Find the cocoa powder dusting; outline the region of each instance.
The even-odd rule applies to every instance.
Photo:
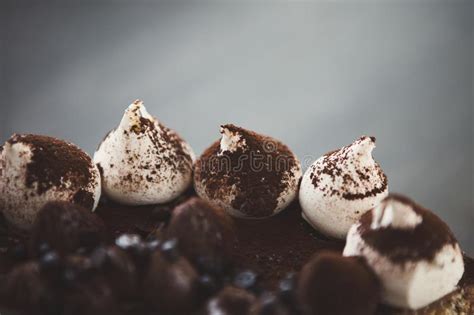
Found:
[[[64,187],[69,184],[69,189],[73,190],[80,189],[89,185],[94,176],[91,172],[91,167],[92,163],[91,159],[87,154],[77,147],[67,142],[51,137],[38,135],[26,134],[24,135],[17,135],[8,141],[10,144],[21,143],[29,145],[32,151],[32,155],[31,162],[27,165],[26,178],[26,186],[31,188],[37,183],[37,193],[41,195],[53,187]],[[82,201],[88,201],[83,194],[77,197]]]
[[[170,157],[166,162],[171,165],[174,165],[178,170],[182,172],[186,172],[190,168],[192,167],[192,159],[190,155],[186,151],[184,148],[184,140],[180,138],[180,136],[176,133],[159,122],[158,125],[161,131],[161,136],[164,140],[166,142],[173,148],[176,153],[175,157]]]
[[[445,222],[444,222],[431,211],[417,204],[411,200],[403,196],[395,194],[391,194],[388,198],[392,198],[411,207],[416,213],[422,217],[422,222],[413,229],[396,229],[391,227],[387,227],[376,229],[371,229],[372,217],[372,211],[367,212],[362,216],[360,225],[358,230],[363,240],[370,246],[394,262],[399,263],[404,263],[409,261],[428,260],[432,260],[441,248],[446,245],[450,244],[454,246],[457,242],[453,234]]]
[[[352,146],[362,141],[369,139],[375,143],[375,137],[367,137],[365,136],[360,138],[352,144],[329,152],[322,156],[320,165],[317,167],[312,166],[312,170],[310,178],[314,187],[322,190],[326,196],[339,196],[344,199],[349,200],[359,200],[375,196],[387,190],[388,182],[387,177],[378,163],[374,162],[373,168],[362,167],[353,174],[347,172],[348,165],[356,163],[351,155]],[[321,176],[328,175],[332,182],[336,183],[341,176],[343,185],[336,188],[321,185]],[[381,184],[373,186],[373,182]],[[355,166],[358,167],[357,163]]]
[[[294,202],[284,211],[270,218],[262,220],[233,219],[238,240],[234,247],[234,262],[242,268],[248,268],[256,271],[267,288],[275,288],[279,280],[291,272],[296,272],[317,252],[323,249],[329,249],[341,252],[344,246],[343,242],[331,240],[316,232],[301,216],[301,209],[298,203]]]
[[[197,163],[195,180],[203,183],[206,188],[206,193],[213,199],[224,199],[223,197],[230,194],[234,184],[236,188],[236,195],[231,203],[233,208],[238,209],[243,213],[256,218],[272,215],[278,203],[279,195],[289,186],[289,179],[294,175],[292,171],[297,163],[292,153],[288,147],[277,140],[270,137],[260,135],[254,132],[229,124],[222,127],[240,135],[239,143],[246,143],[238,147],[233,151],[220,151],[220,142],[216,141],[204,152]]]
[[[155,145],[145,153],[151,157],[158,156],[156,160],[164,163],[172,169],[178,172],[183,173],[189,172],[193,163],[192,158],[185,148],[185,142],[177,133],[163,125],[155,119],[150,119],[143,117],[139,114],[140,107],[137,107],[131,111],[138,119],[137,124],[132,125],[127,133],[135,133],[139,138],[145,136]],[[159,170],[162,165],[158,163],[147,162],[146,164],[142,163],[139,167],[143,169],[155,169],[154,173],[155,177],[148,177],[144,179],[149,182],[154,182],[159,181],[157,170]],[[136,156],[130,156],[128,162],[131,166],[135,166],[140,157]],[[132,178],[124,178],[125,181],[133,182]],[[125,152],[128,154],[131,152]]]

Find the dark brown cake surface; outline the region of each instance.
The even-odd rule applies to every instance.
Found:
[[[242,266],[256,271],[260,276],[263,282],[270,288],[274,288],[278,281],[289,273],[299,271],[304,264],[317,252],[324,249],[335,250],[341,252],[344,246],[343,242],[329,239],[319,234],[301,218],[301,209],[297,203],[293,203],[288,208],[277,215],[268,219],[256,220],[234,219],[237,236],[237,241],[234,247],[234,262]]]
[[[311,256],[322,250],[333,250],[341,253],[344,246],[343,242],[329,239],[315,232],[301,217],[301,210],[298,203],[293,203],[288,208],[277,215],[267,219],[255,220],[233,219],[236,236],[236,240],[230,245],[233,263],[235,270],[251,270],[257,274],[261,286],[266,290],[274,290],[280,280],[292,272],[298,272]],[[193,191],[189,191],[173,202],[167,205],[134,207],[119,205],[103,199],[95,213],[104,220],[110,243],[122,233],[129,233],[140,234],[143,238],[162,235],[166,230],[168,221],[175,206],[195,195]],[[397,310],[384,306],[379,307],[378,314],[472,314],[474,302],[474,261],[465,255],[465,274],[460,283],[460,289],[450,295],[415,313]],[[8,227],[2,219],[0,225],[0,272],[4,274],[10,271],[16,262],[11,258],[11,253],[17,249],[17,244],[27,243],[27,235],[15,231]],[[149,311],[139,306],[130,308],[129,314],[149,314]]]

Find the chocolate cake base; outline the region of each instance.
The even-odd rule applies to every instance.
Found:
[[[239,270],[250,269],[256,272],[264,289],[273,290],[281,279],[291,272],[298,272],[311,256],[322,250],[331,250],[342,252],[344,242],[329,239],[319,234],[301,218],[301,210],[298,203],[293,203],[290,207],[279,214],[268,219],[254,220],[233,219],[237,239],[233,245],[233,265]],[[189,191],[178,199],[167,205],[134,207],[119,205],[102,199],[96,213],[106,222],[110,242],[123,233],[136,233],[145,238],[155,234],[160,234],[166,227],[167,222],[174,207],[194,195],[194,191]],[[431,314],[435,315],[450,314],[474,314],[474,261],[465,255],[465,273],[460,283],[458,290],[429,306],[415,312],[395,309],[381,304],[377,314]],[[7,226],[4,220],[0,220],[0,273],[5,274],[14,266],[15,262],[8,253],[15,250],[16,244],[27,241],[28,236],[13,230]],[[130,310],[130,314],[148,314],[148,311],[136,305],[132,306],[126,305]]]

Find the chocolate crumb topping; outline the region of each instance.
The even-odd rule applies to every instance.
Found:
[[[457,243],[456,239],[446,223],[443,221],[431,211],[403,196],[396,194],[391,194],[386,199],[391,198],[412,208],[416,213],[422,217],[422,222],[413,229],[398,229],[391,227],[386,227],[375,229],[371,228],[373,217],[372,210],[366,213],[362,216],[358,230],[363,240],[370,246],[395,263],[404,263],[409,261],[428,260],[432,260],[442,247],[449,244],[455,246]]]
[[[231,203],[232,207],[251,217],[265,217],[273,214],[274,210],[277,206],[280,194],[288,188],[294,175],[293,171],[298,164],[289,148],[278,140],[229,124],[221,126],[240,136],[239,143],[244,144],[231,151],[220,151],[220,141],[217,141],[205,150],[197,164],[195,172],[195,180],[201,182],[206,190],[207,195],[212,199],[223,199],[232,194],[234,184],[236,196]]]
[[[28,145],[32,151],[32,155],[31,162],[27,165],[26,180],[26,186],[32,188],[37,183],[37,193],[41,195],[53,187],[67,188],[74,191],[88,186],[95,176],[91,171],[92,162],[90,157],[84,152],[73,144],[52,137],[29,134],[24,135],[16,135],[7,141],[11,144],[20,143]],[[77,197],[82,201],[91,202],[82,194]]]

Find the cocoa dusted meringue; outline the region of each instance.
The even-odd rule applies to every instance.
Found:
[[[363,136],[350,145],[326,154],[314,162],[305,173],[302,179],[299,194],[299,198],[302,209],[302,215],[305,220],[316,229],[328,236],[341,239],[345,238],[349,229],[363,214],[377,205],[388,193],[387,178],[380,166],[372,157],[372,152],[375,147],[375,138]]]
[[[28,134],[15,134],[4,144],[3,149],[0,153],[0,204],[3,208],[3,213],[6,219],[14,226],[21,229],[30,229],[40,209],[47,203],[51,201],[66,201],[78,204],[89,210],[94,210],[98,203],[101,192],[100,174],[90,157],[78,147],[66,141],[47,136]]]
[[[192,167],[194,159],[194,153],[190,146],[174,131],[166,127],[148,113],[142,101],[136,100],[127,108],[119,125],[107,135],[98,148],[94,156],[94,161],[102,172],[102,182],[104,193],[111,199],[122,204],[135,205],[156,204],[168,202],[179,196],[190,184],[192,180]]]
[[[363,215],[359,222],[351,227],[343,254],[347,256],[364,256],[382,283],[382,298],[385,303],[402,308],[417,309],[425,306],[435,301],[456,289],[456,286],[464,272],[463,256],[460,247],[449,228],[442,220],[429,210],[400,195],[390,195],[371,211]]]
[[[221,139],[212,144],[201,156],[195,167],[194,183],[197,194],[202,198],[223,208],[232,216],[246,218],[262,218],[271,216],[281,211],[295,198],[301,173],[301,166],[296,157],[288,147],[279,141],[270,137],[261,135],[234,125],[229,124],[221,126]]]

